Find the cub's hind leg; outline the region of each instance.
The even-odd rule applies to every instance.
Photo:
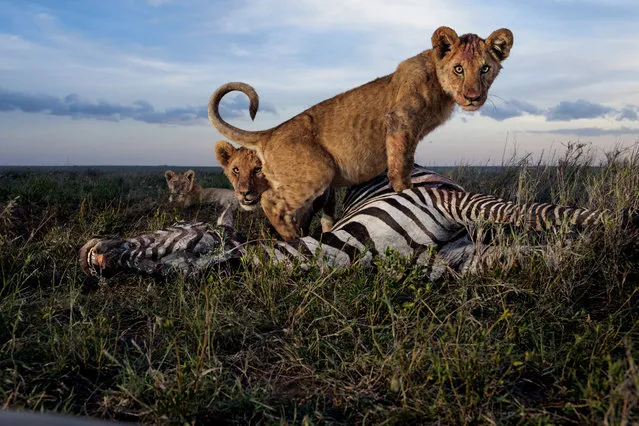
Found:
[[[301,237],[308,228],[313,202],[327,190],[333,181],[336,173],[336,166],[332,157],[321,145],[317,144],[310,117],[303,117],[299,119],[303,125],[284,133],[278,134],[267,144],[263,153],[263,170],[272,188],[262,195],[262,206],[271,223],[284,239],[292,239]]]
[[[308,233],[313,213],[313,201],[328,189],[328,184],[325,188],[321,188],[303,198],[299,197],[302,193],[294,188],[281,186],[276,189],[272,188],[263,193],[261,203],[264,212],[271,224],[284,240],[290,240],[299,238]]]
[[[262,194],[261,201],[262,208],[270,223],[283,239],[288,241],[301,237],[303,233],[301,220],[297,217],[295,209],[287,202],[285,197],[275,189],[270,189]]]

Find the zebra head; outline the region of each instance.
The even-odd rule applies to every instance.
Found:
[[[244,238],[231,227],[224,224],[215,226],[200,222],[196,223],[177,223],[165,229],[127,239],[104,239],[94,238],[85,243],[80,250],[80,261],[82,269],[86,274],[97,276],[109,276],[120,271],[135,271],[158,275],[168,275],[172,273],[191,274],[213,266],[223,264],[234,259],[239,259],[244,253]]]

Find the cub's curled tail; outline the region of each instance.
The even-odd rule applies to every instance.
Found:
[[[248,97],[250,102],[249,109],[250,116],[253,121],[259,106],[259,98],[257,93],[253,87],[247,84],[239,82],[229,82],[218,88],[211,97],[208,106],[208,112],[209,120],[213,125],[221,134],[235,142],[246,147],[255,149],[255,145],[269,134],[270,130],[260,131],[249,131],[238,128],[226,122],[219,114],[219,105],[222,98],[227,94],[233,91],[239,91],[243,93]]]

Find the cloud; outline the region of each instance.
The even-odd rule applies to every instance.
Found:
[[[152,6],[160,6],[171,2],[173,0],[146,0],[147,3]]]
[[[28,94],[0,89],[0,112],[22,111],[28,113],[40,113],[58,116],[66,116],[78,119],[95,119],[111,121],[119,121],[125,119],[130,119],[147,123],[158,124],[191,125],[208,119],[208,114],[206,106],[194,107],[190,106],[167,108],[163,110],[157,110],[149,102],[142,100],[136,101],[129,105],[108,102],[103,100],[95,101],[82,98],[76,94],[70,94],[62,98],[44,94]],[[243,96],[238,96],[220,105],[220,113],[225,119],[246,117],[245,113],[248,109],[248,101]],[[278,114],[272,105],[267,104],[262,108],[263,112]]]
[[[524,133],[543,134],[550,134],[571,135],[583,137],[606,136],[615,136],[624,135],[639,134],[639,128],[631,128],[623,126],[619,128],[608,129],[593,127],[572,128],[564,129],[538,130],[529,130]]]
[[[625,119],[631,121],[635,121],[639,120],[639,117],[636,111],[636,107],[628,106],[622,109],[619,116],[617,116],[616,120],[621,121]]]
[[[249,102],[248,97],[242,94],[237,95],[233,97],[226,96],[220,104],[220,109],[225,108],[231,111],[248,111],[249,107]],[[269,103],[260,102],[259,107],[259,111],[274,114],[272,115],[277,115],[277,112],[273,106]]]
[[[497,121],[502,121],[507,119],[521,116],[525,114],[545,117],[546,121],[570,121],[578,119],[589,119],[609,117],[616,114],[616,121],[626,120],[633,121],[639,121],[639,107],[632,105],[628,105],[620,110],[602,104],[594,103],[581,99],[574,101],[563,101],[553,107],[545,109],[536,106],[528,102],[512,99],[499,104],[492,104],[485,105],[479,112],[483,116],[489,117]]]
[[[229,2],[224,11],[216,4],[208,12],[214,17],[218,16],[218,22],[222,24],[225,31],[233,32],[286,26],[309,28],[316,30],[370,30],[377,31],[385,29],[433,30],[444,21],[450,25],[472,23],[473,14],[460,14],[456,8],[436,1],[413,0],[394,2],[383,0],[368,0],[363,8],[362,0],[269,0],[257,2]],[[464,2],[466,8],[475,11],[482,9],[471,2]],[[483,6],[484,9],[492,10],[491,6]]]
[[[489,117],[501,122],[506,119],[520,116],[525,113],[535,115],[542,115],[543,110],[527,102],[512,99],[500,104],[485,105],[480,111],[480,115]]]
[[[616,110],[614,108],[594,103],[581,99],[574,101],[565,101],[561,102],[556,106],[548,110],[545,115],[548,121],[567,121],[575,119],[589,119],[602,117]]]

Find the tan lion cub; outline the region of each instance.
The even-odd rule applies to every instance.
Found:
[[[475,111],[486,102],[488,90],[501,69],[501,62],[508,57],[513,43],[513,35],[509,29],[497,29],[485,40],[474,34],[458,35],[452,28],[440,27],[432,35],[432,48],[400,63],[395,72],[321,102],[274,128],[261,131],[246,131],[228,124],[219,116],[219,103],[225,94],[237,90],[246,94],[250,101],[249,113],[253,119],[258,109],[258,95],[252,87],[243,83],[228,83],[220,87],[211,97],[208,110],[210,121],[226,137],[257,152],[264,165],[263,171],[272,187],[262,195],[262,205],[268,218],[284,239],[299,237],[298,217],[310,207],[312,201],[330,186],[350,186],[367,181],[387,169],[392,188],[398,192],[411,187],[410,174],[413,166],[415,149],[419,141],[449,118],[456,104],[466,111]]]
[[[175,202],[185,207],[189,207],[201,204],[219,204],[224,210],[218,221],[218,225],[223,215],[232,218],[234,212],[237,208],[238,204],[233,190],[221,188],[204,188],[194,182],[195,174],[194,170],[188,170],[183,173],[177,173],[171,170],[166,170],[165,175],[166,180],[170,193],[169,202]]]
[[[250,211],[257,208],[264,192],[271,187],[262,170],[262,164],[254,151],[244,148],[236,148],[227,141],[218,141],[215,146],[215,153],[218,161],[235,190],[235,195],[241,207],[246,210]],[[300,218],[302,232],[308,234],[313,215],[321,209],[323,214],[320,220],[322,232],[329,232],[333,227],[335,212],[335,193],[331,186],[324,194],[314,201],[310,211]]]

